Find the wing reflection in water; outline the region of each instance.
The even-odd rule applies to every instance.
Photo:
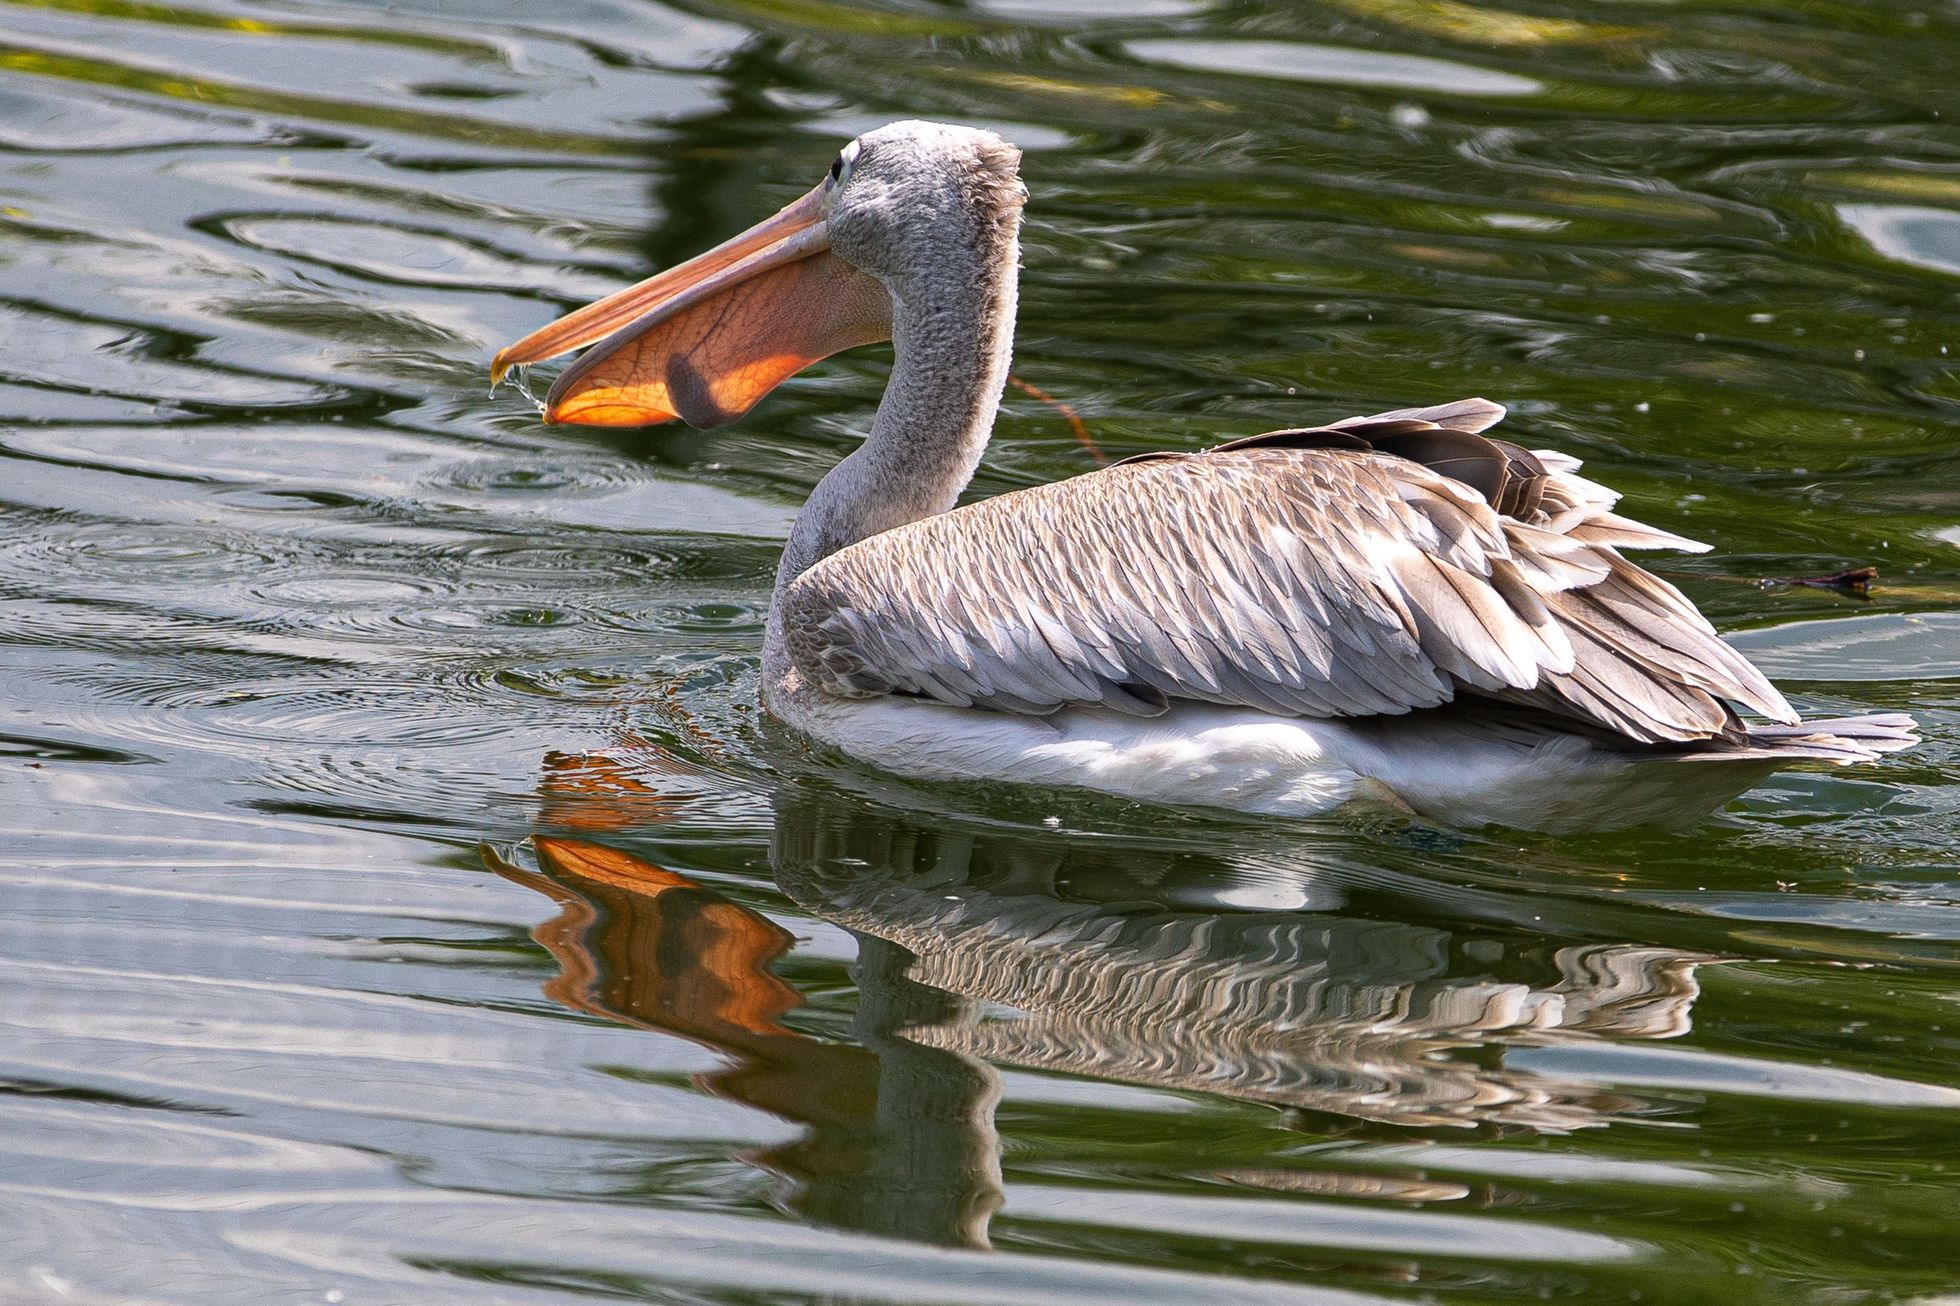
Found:
[[[793,945],[792,935],[757,911],[588,835],[680,815],[651,785],[622,779],[597,755],[553,763],[540,828],[574,828],[581,837],[535,836],[536,872],[492,856],[499,872],[557,901],[562,913],[534,933],[561,967],[543,991],[565,1007],[698,1040],[732,1059],[703,1086],[809,1127],[797,1142],[752,1159],[788,1180],[787,1204],[823,1223],[954,1244],[983,1245],[1002,1189],[993,1119],[1001,1064],[1175,1090],[1197,1091],[1405,1127],[1492,1125],[1560,1133],[1640,1113],[1639,1098],[1504,1065],[1506,1048],[1590,1039],[1666,1039],[1687,1032],[1703,955],[1625,943],[1511,953],[1500,940],[1439,927],[1316,911],[1199,911],[1188,907],[1194,876],[1232,884],[1231,863],[1094,840],[905,816],[852,797],[786,789],[778,802],[772,861],[779,886],[804,909],[855,936],[859,1005],[851,1044],[814,1039],[782,1024],[802,997],[770,969]]]
[[[1104,879],[1089,902],[1068,839],[967,833],[870,818],[844,801],[806,802],[779,809],[772,857],[778,882],[799,904],[864,938],[879,938],[912,954],[915,980],[1019,1014],[918,1026],[907,1037],[995,1062],[1175,1089],[1204,1091],[1404,1126],[1507,1124],[1557,1132],[1593,1125],[1640,1106],[1634,1099],[1464,1056],[1480,1048],[1591,1037],[1668,1038],[1688,1031],[1702,956],[1635,944],[1561,948],[1541,982],[1497,978],[1503,945],[1483,939],[1465,948],[1444,928],[1318,912],[1220,913],[1171,908],[1151,901],[1173,887],[1148,848],[1095,849]],[[1184,857],[1174,874],[1230,881],[1233,867]],[[1108,878],[1128,883],[1127,902]]]

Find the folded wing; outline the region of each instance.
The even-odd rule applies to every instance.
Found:
[[[1069,705],[1097,705],[1148,716],[1186,699],[1317,718],[1394,714],[1443,704],[1464,693],[1525,703],[1644,742],[1688,741],[1732,734],[1741,725],[1730,704],[1742,704],[1778,721],[1796,720],[1785,700],[1671,585],[1627,561],[1621,549],[1705,547],[1614,515],[1615,494],[1575,474],[1576,461],[1481,436],[1503,409],[1477,399],[1255,437],[1196,455],[1150,455],[1077,478],[998,497],[872,537],[830,556],[794,580],[782,601],[789,656],[816,687],[840,695],[913,694],[956,705],[1041,714]]]

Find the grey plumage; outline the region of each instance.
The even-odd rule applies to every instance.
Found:
[[[1576,461],[1482,437],[1504,410],[1480,399],[1253,437],[1198,455],[1153,455],[890,529],[832,554],[793,579],[781,597],[788,654],[812,685],[835,695],[916,694],[960,706],[1042,714],[1076,703],[1150,716],[1180,698],[1318,719],[1405,713],[1472,694],[1526,705],[1646,744],[1743,737],[1735,703],[1787,724],[1798,719],[1767,679],[1727,645],[1675,587],[1626,560],[1622,549],[1705,547],[1611,513],[1616,495],[1575,474]]]
[[[680,266],[549,325],[498,354],[493,374],[605,337],[552,388],[547,416],[612,425],[680,417],[709,426],[734,418],[798,365],[890,331],[894,370],[866,441],[819,482],[786,541],[763,647],[763,701],[782,719],[855,754],[897,767],[1014,777],[1037,762],[1052,776],[1161,797],[1154,746],[1178,735],[1079,715],[1048,731],[1003,718],[1089,705],[1148,719],[1188,702],[1243,708],[1281,718],[1342,719],[1342,729],[1268,732],[1282,761],[1206,796],[1289,811],[1315,809],[1366,780],[1406,805],[1512,819],[1509,807],[1469,799],[1429,744],[1474,725],[1465,744],[1487,749],[1496,713],[1529,751],[1586,740],[1593,764],[1718,754],[1745,770],[1794,759],[1861,760],[1911,743],[1910,721],[1884,716],[1803,728],[1779,693],[1671,585],[1627,560],[1626,550],[1705,547],[1614,514],[1615,494],[1579,475],[1576,459],[1486,436],[1504,410],[1480,398],[1250,437],[1200,454],[1155,453],[1091,474],[952,511],[987,443],[1012,354],[1022,204],[1019,151],[989,131],[908,121],[869,131],[846,148],[823,183],[773,217]],[[982,710],[967,719],[882,700],[895,695]],[[1382,723],[1413,711],[1421,716],[1391,749]],[[1190,759],[1209,785],[1233,767]],[[1046,744],[1074,729],[1081,736],[1065,758]],[[1739,707],[1789,727],[1746,727]],[[799,319],[795,296],[816,300]]]

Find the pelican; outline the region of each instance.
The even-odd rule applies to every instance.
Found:
[[[1306,818],[1355,802],[1377,802],[1445,824],[1594,829],[1696,817],[1794,761],[1863,762],[1916,742],[1912,718],[1898,713],[1802,722],[1783,697],[1672,585],[1626,559],[1626,550],[1708,547],[1613,513],[1617,494],[1579,475],[1577,459],[1485,436],[1505,410],[1483,399],[1383,412],[1229,441],[1202,453],[1151,453],[1065,480],[955,507],[988,441],[1010,365],[1024,199],[1019,150],[988,131],[911,120],[874,129],[843,147],[819,185],[772,217],[698,257],[568,315],[498,353],[491,376],[592,344],[550,387],[545,420],[612,426],[730,424],[790,375],[844,348],[890,339],[895,362],[867,438],[818,483],[789,535],[775,583],[763,650],[763,703],[783,723],[862,762],[905,775],[1089,788],[1145,801]]]

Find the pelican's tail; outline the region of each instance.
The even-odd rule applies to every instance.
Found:
[[[1732,745],[1668,754],[1676,760],[1724,762],[1758,759],[1780,763],[1804,760],[1819,760],[1842,764],[1869,762],[1920,743],[1915,720],[1905,713],[1876,713],[1856,717],[1816,719],[1789,725],[1750,723],[1746,739]]]

